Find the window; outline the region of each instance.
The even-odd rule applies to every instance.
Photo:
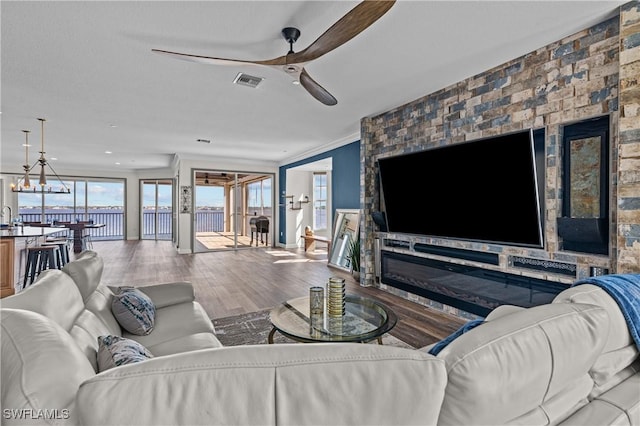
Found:
[[[248,216],[257,215],[271,216],[271,184],[272,178],[266,178],[258,181],[247,184],[247,212]]]
[[[262,201],[261,181],[247,184],[247,208],[249,215],[261,213]]]
[[[23,222],[50,222],[56,221],[74,222],[78,220],[92,220],[96,223],[104,223],[106,227],[90,230],[94,239],[124,239],[125,185],[124,179],[104,180],[72,180],[64,179],[64,183],[70,190],[70,194],[45,193],[37,192],[32,193],[24,192],[18,193],[18,201],[19,215]]]
[[[314,231],[327,229],[327,173],[314,173],[313,180],[313,225]]]

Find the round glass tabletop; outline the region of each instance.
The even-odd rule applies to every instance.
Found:
[[[380,337],[389,331],[396,325],[397,317],[391,309],[375,300],[353,295],[345,295],[345,314],[340,317],[328,317],[326,308],[322,315],[310,315],[309,297],[303,297],[290,300],[275,308],[270,313],[270,318],[273,328],[269,336],[269,343],[273,343],[273,336],[276,331],[294,340],[305,342],[366,342],[376,339],[380,342]]]

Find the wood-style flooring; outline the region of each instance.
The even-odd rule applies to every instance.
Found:
[[[226,250],[237,247],[238,248],[245,248],[261,246],[265,247],[265,243],[260,241],[260,236],[254,236],[254,238],[244,235],[239,235],[235,236],[233,232],[198,232],[196,235],[196,243],[198,246],[197,252],[204,252],[208,250]]]
[[[302,249],[289,250],[265,247],[191,254],[178,254],[170,241],[93,241],[94,250],[104,259],[105,265],[102,280],[107,285],[124,285],[141,286],[165,282],[188,281],[194,285],[197,302],[201,303],[211,319],[227,317],[272,308],[289,299],[308,295],[309,287],[316,285],[324,285],[331,276],[340,276],[346,279],[348,293],[371,297],[390,307],[397,314],[398,322],[391,334],[415,347],[422,347],[442,339],[457,329],[465,320],[407,300],[377,288],[360,286],[349,273],[327,266],[326,256],[317,256],[305,253]]]

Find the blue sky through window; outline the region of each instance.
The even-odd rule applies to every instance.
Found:
[[[195,193],[196,208],[209,207],[217,207],[221,208],[224,207],[224,190],[222,187],[210,186],[196,186],[196,195]]]
[[[92,207],[101,207],[124,206],[124,182],[94,182],[88,181],[88,205]],[[72,190],[70,194],[65,194],[45,193],[45,205],[48,207],[72,207],[74,203],[74,192],[77,192],[76,204],[84,205],[84,181],[77,181],[75,186],[73,181],[64,181],[65,185]],[[34,193],[20,193],[19,200],[20,207],[40,207],[42,202],[42,194],[38,192]]]

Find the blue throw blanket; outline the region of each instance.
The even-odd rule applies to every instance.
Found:
[[[640,274],[611,274],[583,279],[576,282],[571,286],[583,284],[590,284],[598,286],[608,293],[618,304],[638,349],[640,349]]]
[[[466,323],[453,333],[435,344],[428,352],[429,354],[436,355],[443,349],[447,346],[457,338],[468,331],[482,324],[485,321],[482,319],[476,319],[478,320],[473,320]]]

